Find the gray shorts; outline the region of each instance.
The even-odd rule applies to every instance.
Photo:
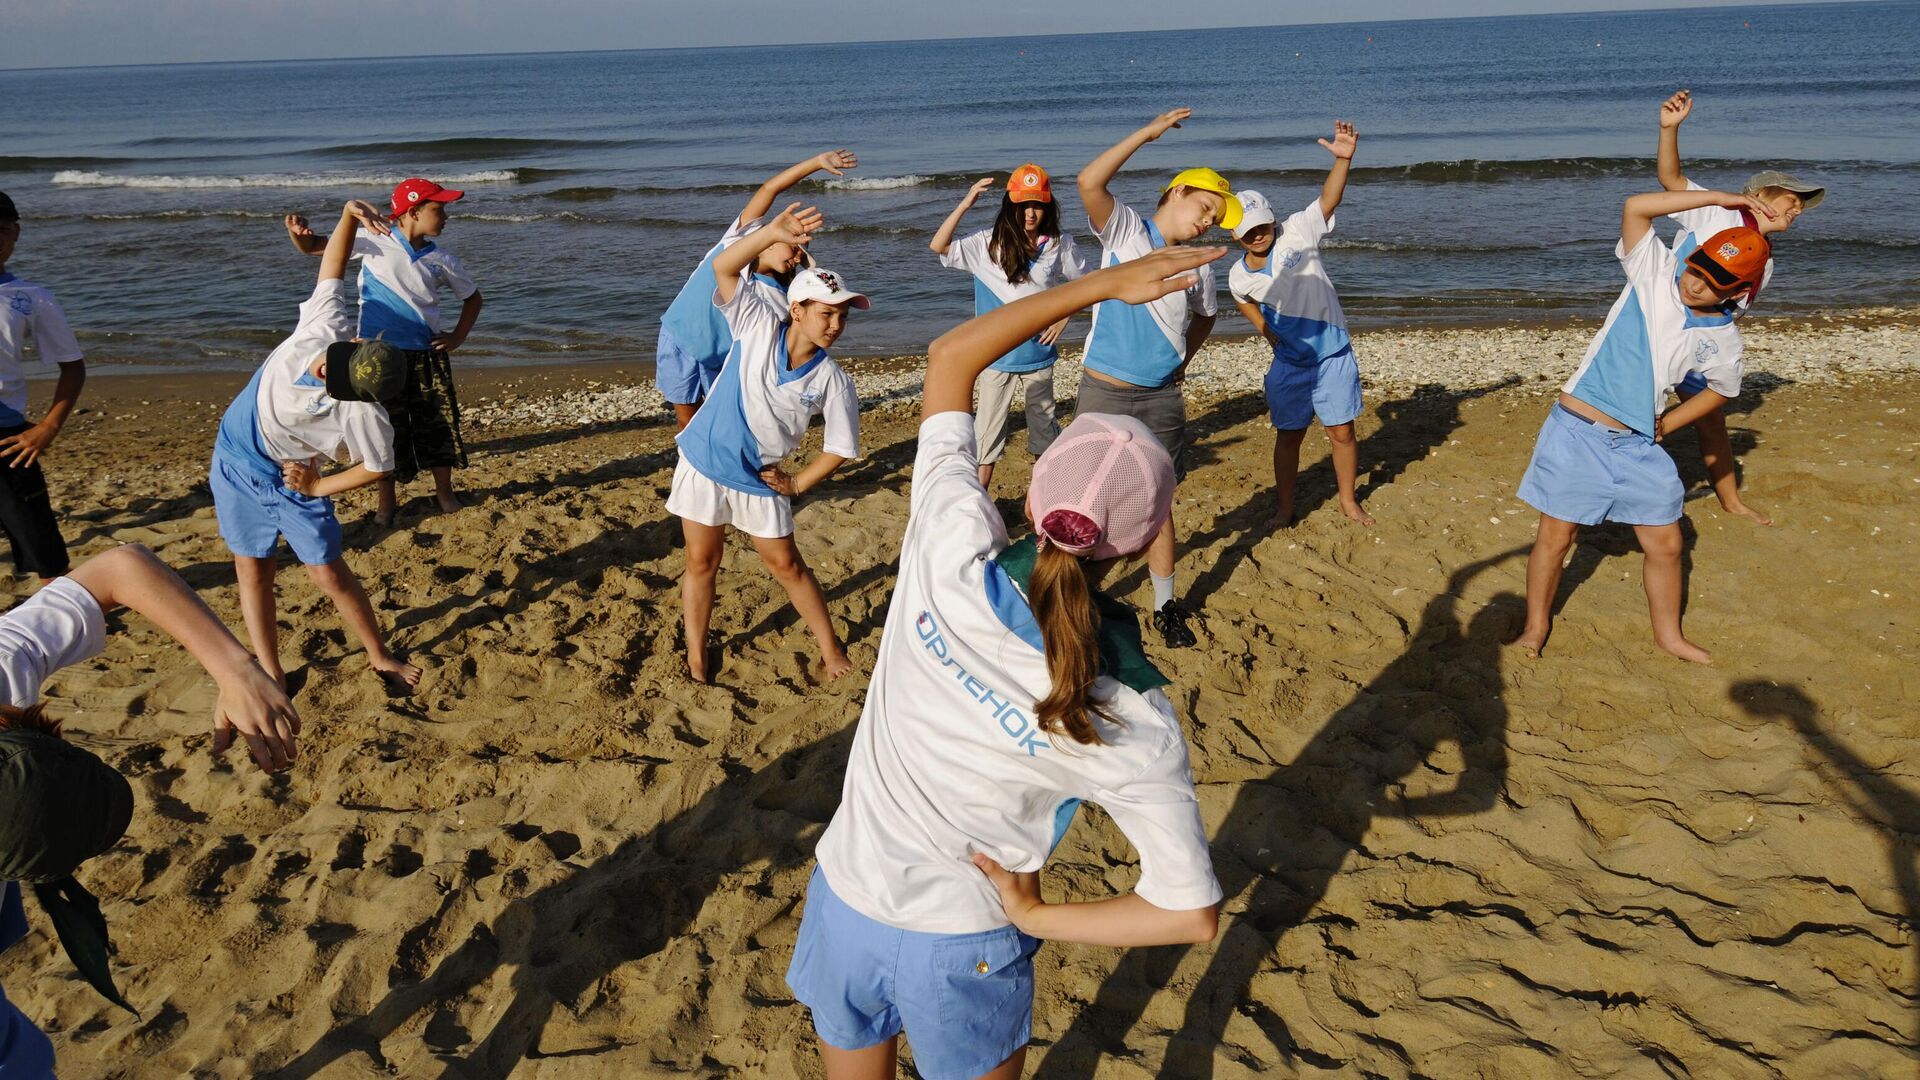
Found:
[[[1150,430],[1172,458],[1177,479],[1185,476],[1186,412],[1183,390],[1179,383],[1157,388],[1118,386],[1084,374],[1079,386],[1076,414],[1097,413],[1122,415],[1137,419]]]

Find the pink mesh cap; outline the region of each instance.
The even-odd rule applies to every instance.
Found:
[[[1175,477],[1171,458],[1145,425],[1132,417],[1089,413],[1076,416],[1034,466],[1026,505],[1040,539],[1075,555],[1101,559],[1130,554],[1145,548],[1170,517]]]

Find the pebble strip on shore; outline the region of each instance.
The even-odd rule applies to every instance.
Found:
[[[1583,356],[1598,325],[1590,322],[1556,326],[1368,330],[1354,335],[1363,383],[1370,390],[1399,392],[1433,384],[1455,390],[1567,377]],[[1920,312],[1903,309],[1869,309],[1831,316],[1750,319],[1743,324],[1746,375],[1782,382],[1838,382],[1856,376],[1920,371]],[[583,388],[525,398],[484,398],[463,410],[463,422],[477,429],[498,426],[544,428],[623,421],[667,412],[665,400],[651,384],[588,383]],[[1188,393],[1202,399],[1261,390],[1272,352],[1259,338],[1209,342],[1189,366]],[[847,360],[864,408],[917,397],[921,386],[923,357]],[[1076,396],[1080,371],[1078,350],[1064,354],[1056,375],[1056,393],[1064,399]]]

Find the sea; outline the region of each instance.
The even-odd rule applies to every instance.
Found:
[[[835,349],[843,355],[911,354],[972,312],[972,285],[927,250],[929,236],[972,181],[1034,161],[1055,174],[1066,228],[1090,243],[1071,177],[1102,150],[1164,110],[1187,105],[1193,119],[1133,156],[1115,193],[1143,210],[1178,169],[1206,164],[1288,212],[1313,200],[1331,157],[1315,142],[1345,118],[1361,133],[1354,169],[1325,260],[1354,326],[1487,325],[1601,315],[1621,287],[1612,250],[1624,197],[1653,187],[1658,104],[1678,87],[1692,88],[1697,105],[1680,138],[1689,177],[1730,189],[1761,168],[1785,168],[1831,192],[1782,239],[1764,311],[1791,314],[1915,304],[1920,272],[1920,4],[1884,1],[968,40],[15,70],[0,71],[0,184],[23,213],[24,231],[10,270],[55,289],[97,369],[249,369],[289,330],[317,266],[286,242],[281,216],[299,212],[324,230],[348,197],[383,202],[395,181],[417,174],[465,191],[441,240],[480,283],[487,305],[461,364],[586,360],[650,364],[660,314],[754,188],[782,167],[830,148],[855,150],[857,171],[807,182],[792,194],[826,214],[816,257],[873,298]],[[988,228],[994,203],[984,199],[963,228]],[[1219,332],[1251,331],[1226,302]]]

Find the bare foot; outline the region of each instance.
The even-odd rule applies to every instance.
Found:
[[[390,692],[402,695],[410,694],[418,684],[422,676],[422,669],[391,657],[371,660],[371,666],[386,684]]]
[[[842,652],[823,657],[824,680],[830,682],[850,673],[853,669],[850,659]]]
[[[1521,634],[1509,643],[1510,647],[1515,648],[1525,653],[1529,658],[1536,659],[1540,658],[1548,635],[1548,631],[1543,629],[1538,631],[1523,630]]]
[[[463,504],[459,500],[452,492],[438,494],[436,498],[439,509],[442,513],[452,513],[462,508]]]
[[[710,675],[707,668],[706,657],[703,649],[697,657],[694,651],[689,650],[687,657],[689,679],[693,682],[700,685],[711,685]]]
[[[1686,661],[1706,665],[1712,662],[1710,652],[1694,644],[1682,637],[1677,637],[1667,641],[1656,638],[1656,643],[1662,650],[1675,657]]]
[[[378,509],[371,517],[374,523],[380,527],[387,527],[392,525],[396,515],[396,510],[392,508]]]
[[[1774,520],[1742,502],[1731,506],[1723,505],[1722,510],[1727,513],[1748,518],[1763,526],[1771,526]]]
[[[1293,510],[1289,508],[1276,508],[1272,514],[1265,520],[1265,528],[1269,531],[1276,531],[1290,528],[1295,524],[1296,520]]]
[[[1364,526],[1370,526],[1375,524],[1375,519],[1364,510],[1357,501],[1352,503],[1342,502],[1341,507],[1343,514],[1352,520]]]

